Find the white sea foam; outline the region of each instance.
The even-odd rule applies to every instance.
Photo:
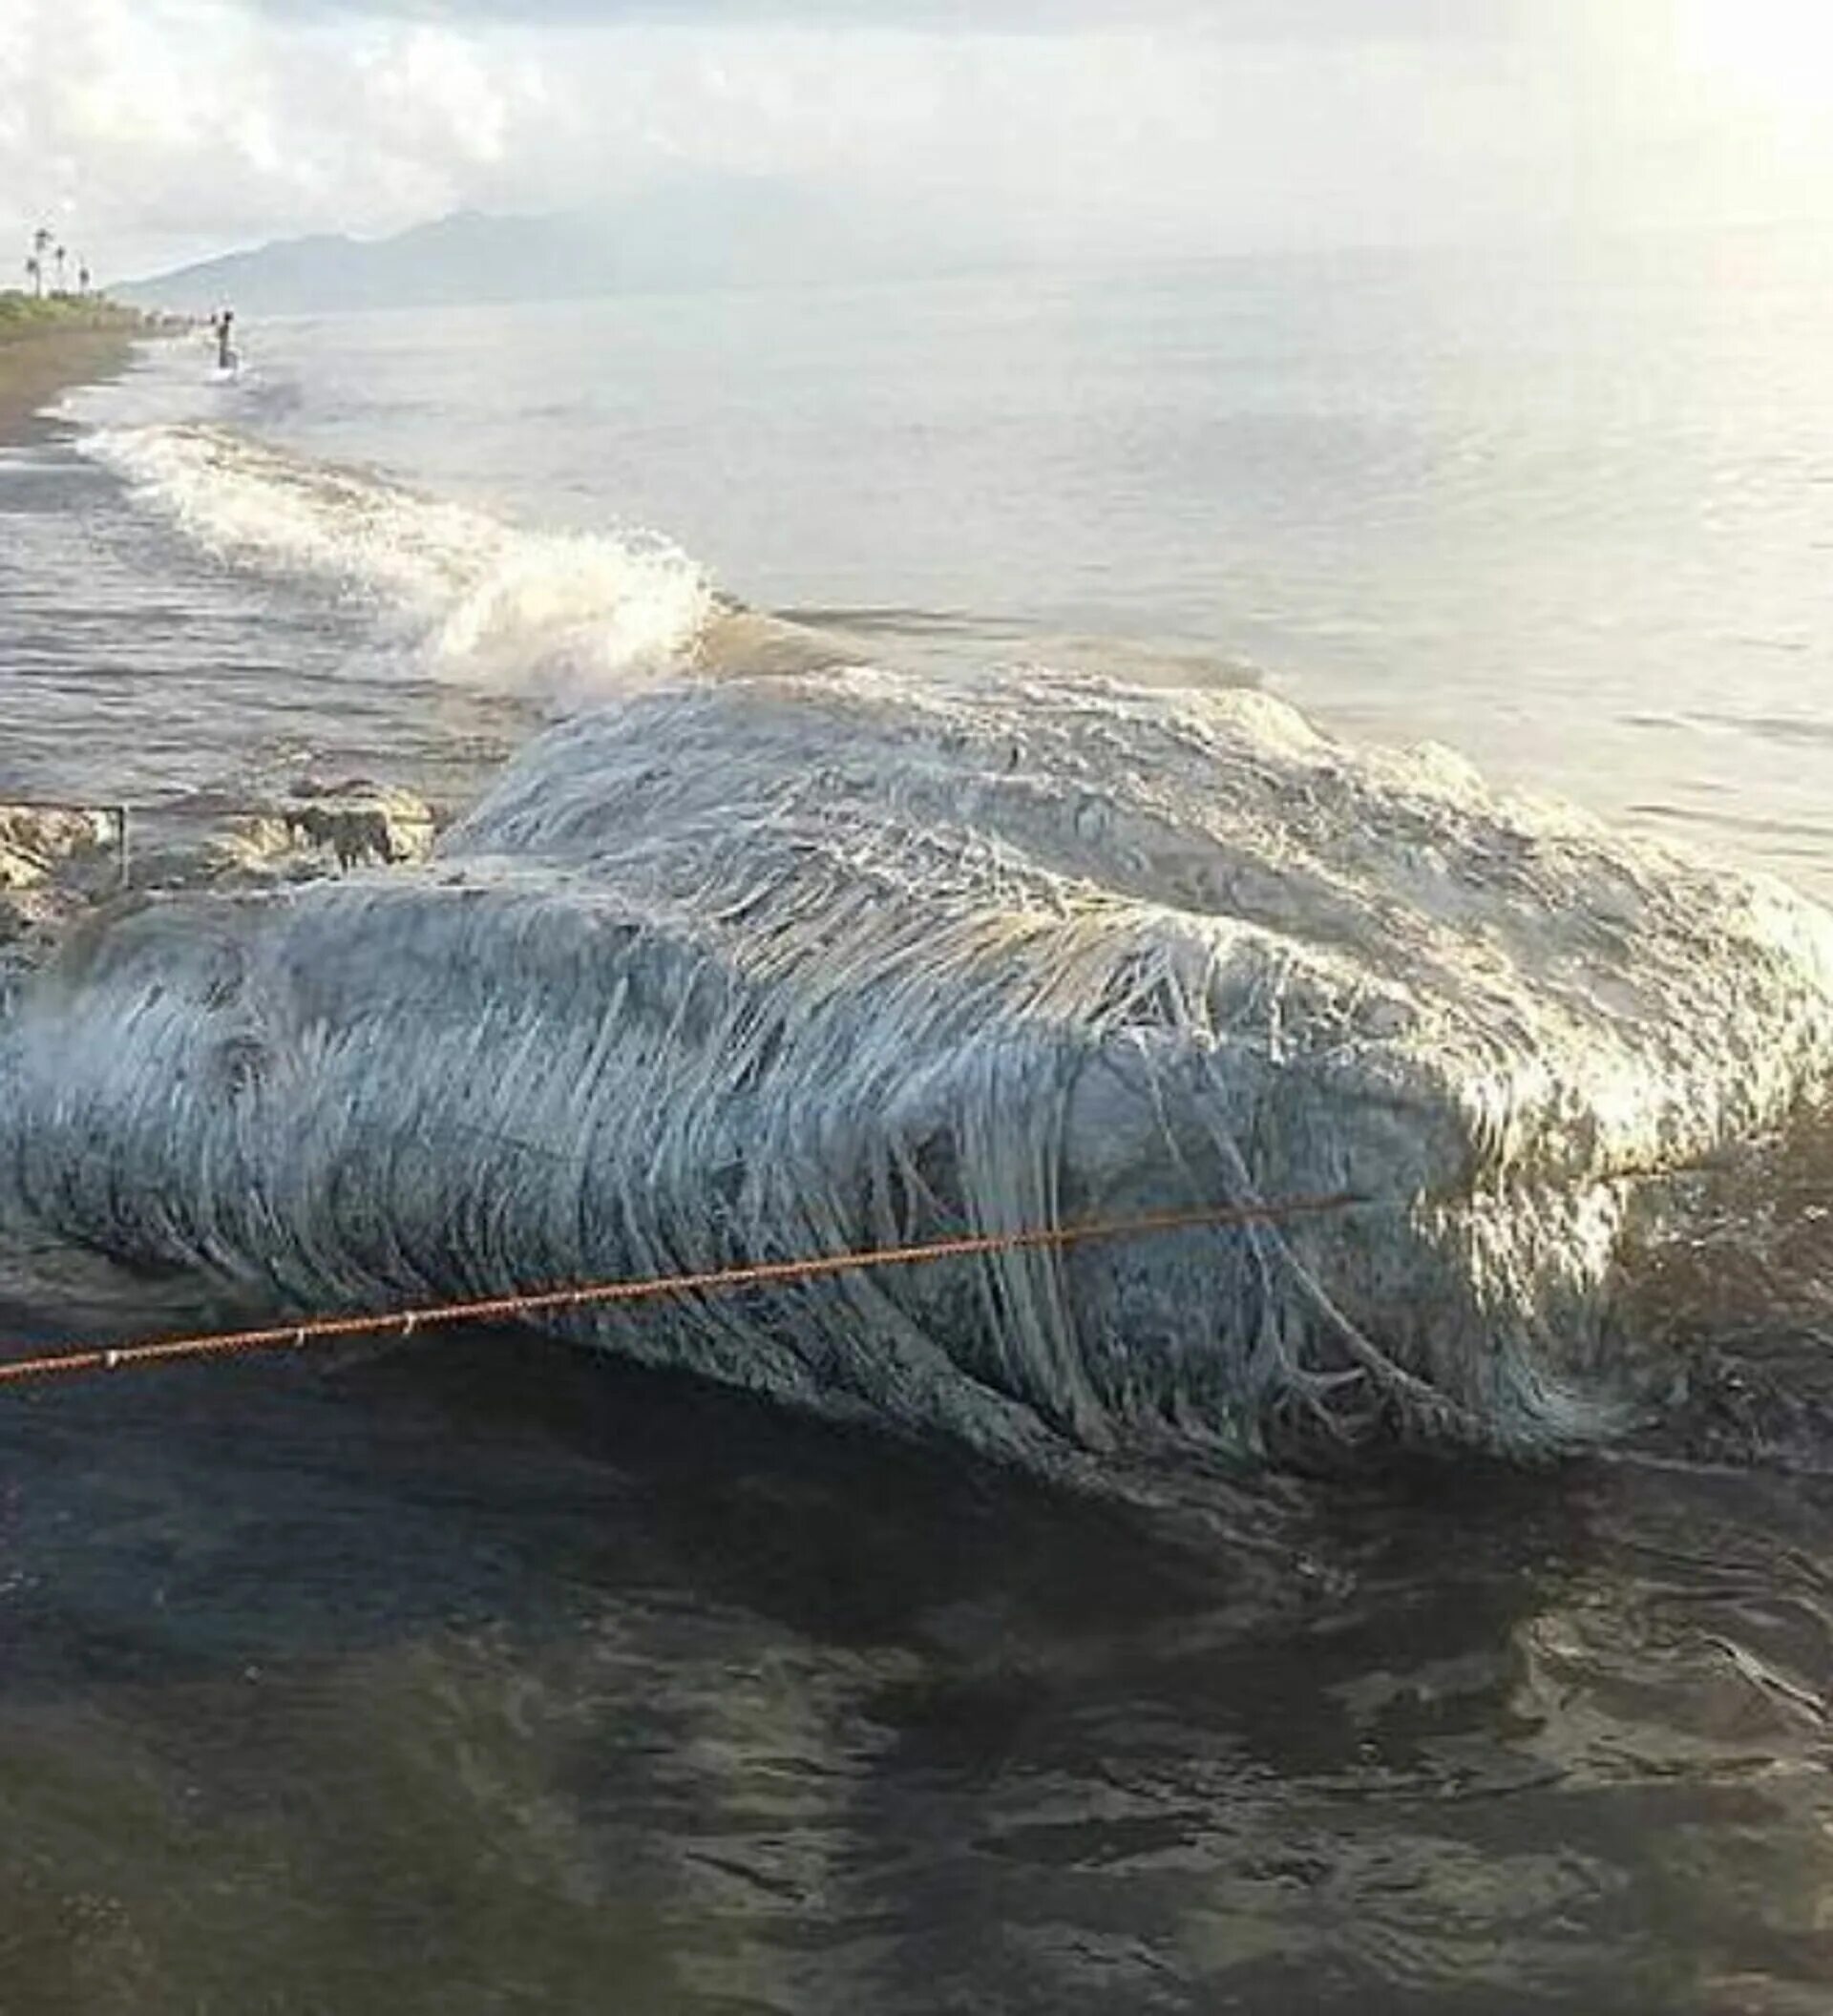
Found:
[[[1544,1448],[1601,1431],[1627,1387],[1618,1313],[1651,1219],[1686,1193],[1650,1178],[1778,1124],[1825,1089],[1833,1056],[1833,918],[1794,896],[1615,836],[1578,812],[1491,796],[1454,757],[1348,750],[1260,694],[1148,692],[1062,677],[974,689],[839,671],[658,686],[562,724],[530,746],[428,867],[285,892],[157,902],[76,948],[27,995],[0,1041],[0,1186],[10,1214],[125,1258],[203,1267],[292,1306],[376,1305],[1211,1202],[1353,1191],[1366,1207],[1275,1228],[1207,1231],[835,1280],[593,1319],[593,1339],[829,1411],[949,1433],[1031,1462],[1114,1443],[1254,1445],[1273,1421]]]
[[[472,507],[426,496],[378,475],[309,460],[213,425],[172,424],[97,430],[84,439],[88,452],[122,474],[142,500],[176,522],[198,543],[228,562],[319,583],[371,603],[385,636],[409,648],[432,671],[506,686],[589,697],[667,665],[694,643],[713,605],[705,573],[674,545],[649,536],[523,531]]]

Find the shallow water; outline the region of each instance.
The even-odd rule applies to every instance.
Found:
[[[1270,1485],[1153,1517],[1059,1499],[974,1471],[505,1337],[441,1345],[332,1376],[254,1368],[11,1402],[0,1431],[7,1475],[0,1717],[0,1942],[11,2006],[35,2009],[1439,2009],[1815,2010],[1833,1960],[1827,1712],[1813,1697],[1833,1651],[1824,1481],[1609,1463],[1547,1476],[1440,1468],[1307,1493]]]
[[[1821,2010],[1833,1971],[1833,1511],[1810,1395],[1824,1357],[1811,1300],[1783,1309],[1754,1264],[1730,1283],[1759,1369],[1730,1375],[1686,1423],[1602,1460],[1528,1473],[1469,1460],[1331,1479],[1167,1482],[1156,1502],[1091,1502],[514,1336],[449,1338],[332,1371],[263,1363],[37,1394],[0,1412],[0,2007],[34,2010]],[[1824,807],[1829,288],[1814,267],[1746,240],[1560,276],[1364,262],[1089,282],[685,301],[253,328],[243,380],[221,387],[174,347],[0,467],[0,793],[237,798],[310,769],[400,776],[457,803],[537,721],[647,674],[681,582],[669,573],[633,630],[622,555],[655,557],[657,527],[729,594],[793,625],[774,645],[939,664],[1042,660],[1160,679],[1256,677],[1354,732],[1441,736],[1498,771],[1831,888]],[[138,1304],[13,1308],[10,1330],[163,1326],[187,1292],[164,1283]]]

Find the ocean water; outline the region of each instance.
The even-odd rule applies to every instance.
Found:
[[[432,624],[438,597],[398,577],[428,518],[387,509],[338,556],[297,494],[323,463],[369,472],[534,535],[644,533],[673,543],[720,593],[893,656],[1063,663],[1203,681],[1258,677],[1330,726],[1372,740],[1443,740],[1500,781],[1568,794],[1616,818],[1824,887],[1833,390],[1824,368],[1833,256],[1791,235],[1622,244],[1588,255],[1254,262],[1206,270],[351,317],[251,327],[240,381],[211,384],[194,346],[149,357],[128,384],[69,405],[86,427],[166,419],[258,442],[299,464],[185,483],[181,443],[142,473],[168,509],[137,510],[106,467],[74,460],[67,437],[8,461],[8,780],[150,795],[347,756],[446,779],[525,732],[526,685],[400,650],[402,603]],[[266,543],[264,566],[222,565],[238,538]],[[207,521],[202,551],[172,515],[186,505]]]
[[[515,1336],[439,1341],[332,1371],[252,1365],[7,1401],[0,1430],[0,2007],[32,2009],[1821,2010],[1833,1993],[1833,1532],[1817,1311],[1750,1269],[1733,1283],[1749,1353],[1676,1431],[1579,1463],[1525,1471],[1469,1458],[1188,1486],[1154,1509],[1085,1499]],[[1813,246],[1755,235],[1563,257],[1376,258],[254,325],[233,382],[192,342],[162,346],[0,455],[0,793],[132,801],[156,827],[315,774],[387,776],[462,808],[536,729],[678,667],[885,663],[916,676],[1054,667],[1165,685],[1262,683],[1348,738],[1449,743],[1496,777],[1830,894],[1833,262]],[[103,1315],[74,1275],[65,1295],[8,1312],[21,1332],[74,1334]],[[146,1286],[148,1319],[185,1304],[186,1282]]]

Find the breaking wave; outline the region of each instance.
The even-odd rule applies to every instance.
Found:
[[[0,1039],[0,1191],[26,1221],[121,1259],[196,1268],[286,1307],[376,1306],[1211,1203],[1353,1192],[1361,1207],[1278,1227],[1221,1228],[1062,1252],[1032,1250],[568,1321],[590,1341],[830,1414],[953,1436],[1008,1459],[1061,1468],[1096,1451],[1257,1451],[1286,1436],[1421,1437],[1527,1451],[1609,1433],[1641,1390],[1627,1317],[1652,1236],[1691,1208],[1676,1171],[1783,1124],[1833,1072],[1833,918],[1788,893],[1615,835],[1575,810],[1493,795],[1448,754],[1347,749],[1261,694],[1147,691],[1069,676],[947,684],[837,669],[657,685],[569,721],[530,745],[425,869],[151,903],[87,936],[28,989]]]
[[[627,679],[666,665],[693,646],[714,605],[705,572],[677,547],[654,536],[523,531],[466,505],[427,496],[378,475],[310,460],[218,426],[189,423],[98,430],[84,438],[85,451],[122,475],[141,501],[178,524],[187,536],[222,560],[322,585],[372,605],[385,633],[435,673],[579,698],[614,689]]]

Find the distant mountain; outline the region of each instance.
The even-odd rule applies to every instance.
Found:
[[[247,312],[269,313],[589,297],[616,293],[930,273],[955,263],[898,231],[882,228],[796,186],[769,179],[697,178],[657,186],[618,206],[594,211],[510,218],[466,210],[375,242],[326,234],[284,241],[199,263],[115,290],[145,306],[206,312],[226,304]]]

